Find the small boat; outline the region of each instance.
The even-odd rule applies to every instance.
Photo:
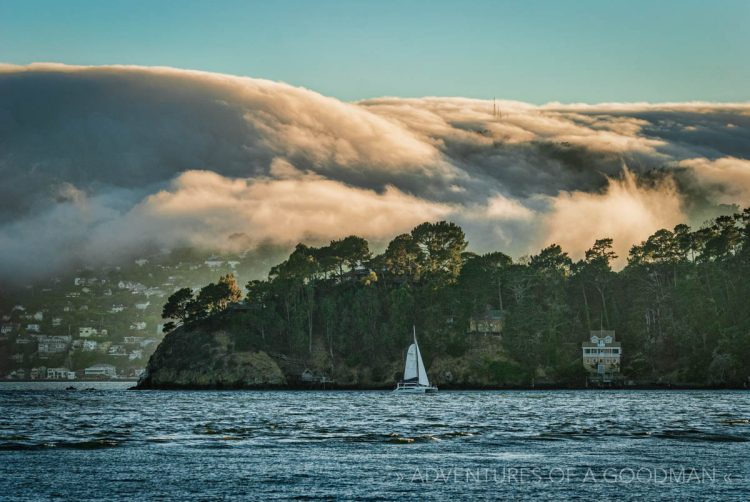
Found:
[[[403,379],[399,382],[393,392],[398,393],[413,393],[420,394],[437,392],[438,388],[430,384],[417,341],[415,327],[414,330],[414,340],[407,350],[406,360]]]

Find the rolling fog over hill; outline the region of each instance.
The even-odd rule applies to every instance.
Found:
[[[557,242],[576,259],[598,238],[610,237],[619,256],[655,231],[684,222],[698,226],[711,217],[728,213],[750,202],[749,105],[708,103],[565,105],[449,98],[384,98],[348,103],[284,83],[168,68],[94,67],[37,64],[0,67],[0,174],[0,273],[7,284],[48,276],[70,267],[124,264],[151,249],[191,246],[209,251],[236,251],[266,243],[291,248],[298,240],[317,245],[355,232],[377,245],[423,221],[448,219],[462,225],[475,252],[499,249],[517,258],[543,246]]]

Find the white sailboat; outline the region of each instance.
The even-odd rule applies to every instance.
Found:
[[[437,387],[430,384],[417,341],[415,327],[414,330],[414,342],[408,347],[403,380],[398,383],[394,392],[399,393],[417,393],[421,394],[426,393],[437,392]]]

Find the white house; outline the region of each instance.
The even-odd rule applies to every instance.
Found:
[[[82,346],[83,351],[94,351],[97,349],[98,343],[97,341],[89,340],[84,340]]]
[[[96,376],[97,377],[116,377],[116,370],[115,366],[107,364],[97,364],[90,367],[87,367],[84,371],[85,376],[90,377]]]
[[[98,335],[98,331],[96,328],[90,327],[79,327],[79,337],[82,338],[87,338]]]
[[[136,259],[135,262],[139,267],[141,267],[149,263],[149,260],[144,258],[139,258],[141,259]]]
[[[38,324],[27,324],[26,326],[26,330],[30,332],[34,332],[39,333],[40,331],[40,325]]]
[[[47,379],[54,380],[75,380],[76,376],[75,372],[70,370],[67,368],[60,367],[62,368],[47,368]]]
[[[36,321],[43,321],[44,317],[44,313],[42,311],[38,311],[33,315],[33,319]]]
[[[129,360],[133,360],[142,358],[143,356],[143,352],[141,349],[137,349],[132,351],[129,355]]]
[[[135,308],[142,311],[147,309],[149,307],[150,303],[150,301],[148,301],[144,303],[137,303],[135,304]]]
[[[116,345],[114,344],[110,346],[108,350],[108,354],[114,356],[126,356],[127,354],[125,348],[120,345]]]
[[[61,326],[62,322],[62,318],[58,317],[56,317],[52,319],[52,326],[56,327]]]
[[[610,381],[614,379],[619,375],[622,351],[620,342],[615,342],[615,332],[610,330],[598,330],[590,332],[590,341],[582,343],[582,361],[585,368],[591,376],[604,381]]]
[[[224,262],[223,260],[220,260],[216,257],[212,257],[204,261],[204,264],[210,268],[217,268],[221,266]]]
[[[113,304],[110,310],[110,313],[117,313],[122,312],[125,310],[125,306],[121,304],[115,305]]]
[[[130,325],[130,329],[133,330],[145,330],[147,323],[143,321],[140,321],[133,323]]]
[[[38,351],[40,356],[45,356],[50,354],[61,353],[66,351],[71,340],[69,336],[49,336],[47,337],[40,337],[38,340]]]
[[[42,367],[38,367],[32,368],[29,375],[30,379],[36,380],[37,379],[42,379],[46,377],[47,371],[46,367],[40,366]]]

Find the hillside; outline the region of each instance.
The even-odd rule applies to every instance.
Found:
[[[247,282],[245,299],[231,274],[201,289],[197,296],[190,290],[174,293],[164,310],[169,328],[181,325],[166,338],[150,361],[143,387],[196,386],[261,386],[281,384],[271,358],[283,373],[286,387],[323,379],[343,388],[389,387],[398,379],[405,350],[415,325],[431,377],[438,385],[459,387],[552,386],[584,386],[586,378],[581,359],[581,345],[595,329],[614,332],[622,348],[621,384],[732,387],[746,386],[750,372],[750,230],[750,209],[732,216],[722,216],[695,230],[679,224],[674,230],[661,230],[630,250],[627,267],[617,273],[609,265],[615,257],[611,239],[598,239],[580,261],[573,261],[559,246],[551,245],[532,256],[515,262],[500,252],[479,255],[465,251],[468,244],[459,226],[444,222],[419,224],[411,233],[397,236],[382,254],[373,256],[366,241],[353,235],[318,249],[300,244],[287,260],[272,268],[267,279]]]

